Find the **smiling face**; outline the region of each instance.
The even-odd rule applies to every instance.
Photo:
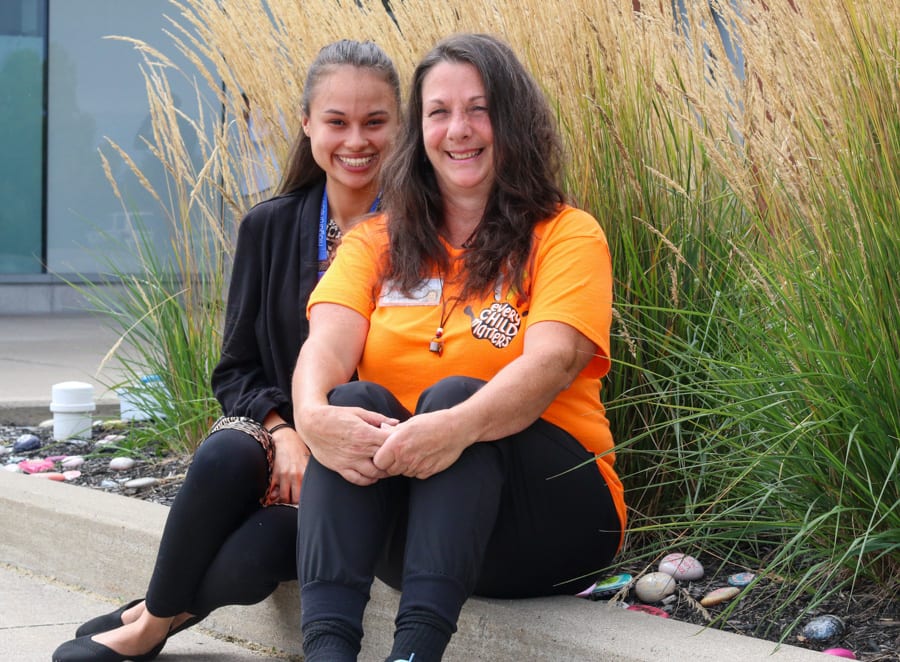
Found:
[[[482,79],[475,67],[466,63],[444,61],[435,65],[423,78],[421,92],[423,113],[422,120],[423,141],[426,154],[433,168],[443,196],[476,197],[486,202],[494,181],[493,132],[488,110],[488,101]]]
[[[309,136],[314,160],[325,171],[329,191],[342,187],[353,190],[367,189],[374,186],[380,168],[397,130],[398,112],[395,94],[391,87],[383,78],[373,71],[343,64],[322,77],[317,84],[309,105],[309,113],[302,118],[303,131]]]

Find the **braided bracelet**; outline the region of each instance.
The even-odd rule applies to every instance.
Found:
[[[277,431],[283,428],[289,428],[293,429],[293,426],[291,424],[284,422],[277,424],[272,427],[267,429],[267,431],[271,436]]]

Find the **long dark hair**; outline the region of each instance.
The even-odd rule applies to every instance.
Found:
[[[319,83],[339,66],[352,66],[357,68],[370,70],[381,77],[391,87],[399,107],[400,101],[400,86],[398,73],[391,59],[378,45],[370,41],[361,42],[345,39],[328,44],[321,49],[310,66],[305,81],[301,103],[301,110],[304,116],[309,116],[311,101],[314,97]],[[288,163],[278,189],[278,194],[285,194],[310,185],[324,178],[325,174],[313,158],[310,140],[301,129],[291,148]]]
[[[526,294],[523,283],[535,224],[554,215],[565,198],[558,181],[562,158],[562,147],[551,110],[541,90],[508,45],[487,34],[457,34],[438,43],[417,66],[413,76],[405,119],[391,158],[382,171],[384,186],[383,206],[389,217],[390,257],[385,278],[407,294],[426,277],[434,264],[445,274],[449,269],[449,255],[437,237],[443,220],[442,199],[432,167],[426,156],[422,132],[422,87],[424,78],[436,64],[446,62],[470,64],[477,70],[484,85],[492,130],[495,178],[483,216],[465,254],[461,299],[490,290],[501,275],[522,294]]]

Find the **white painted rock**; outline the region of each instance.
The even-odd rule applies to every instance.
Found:
[[[16,462],[11,464],[4,465],[3,469],[8,472],[15,473],[21,473],[21,469]]]
[[[740,591],[739,587],[729,586],[715,589],[707,594],[700,600],[700,604],[705,607],[714,606],[731,599],[738,595]]]
[[[676,583],[672,576],[661,572],[654,572],[645,575],[638,579],[634,587],[635,592],[638,598],[644,602],[658,602],[675,591]]]
[[[54,426],[54,421],[51,417],[50,419],[46,419],[40,422],[37,427],[40,429],[50,429]]]
[[[85,461],[83,457],[78,455],[66,457],[61,463],[61,467],[65,469],[76,469],[80,467]]]
[[[131,489],[143,489],[157,484],[157,479],[152,477],[143,477],[130,480],[124,483],[123,487]]]
[[[673,553],[665,556],[660,562],[659,567],[659,571],[667,574],[680,581],[694,581],[703,577],[704,571],[702,564],[695,557],[681,553]]]
[[[81,472],[76,470],[68,470],[61,473],[66,481],[73,480],[81,476]]]
[[[109,469],[113,471],[127,471],[134,467],[135,463],[134,459],[127,457],[115,457],[109,461]]]

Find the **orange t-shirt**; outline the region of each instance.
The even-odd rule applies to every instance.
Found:
[[[522,353],[527,326],[543,321],[563,322],[579,331],[599,347],[596,356],[542,414],[544,419],[566,430],[588,450],[599,455],[597,462],[613,496],[624,532],[625,512],[623,488],[613,468],[613,440],[600,396],[600,380],[609,370],[609,339],[612,310],[612,282],[611,261],[606,237],[596,220],[584,211],[563,205],[557,215],[536,225],[526,277],[527,300],[502,281],[485,298],[454,302],[460,288],[451,276],[443,278],[436,271],[409,297],[380,282],[388,250],[386,218],[382,215],[363,222],[344,237],[336,257],[309,299],[308,308],[323,302],[344,305],[365,317],[370,325],[358,371],[359,379],[378,383],[392,392],[409,411],[413,412],[421,392],[444,377],[457,375],[490,380],[499,370]],[[428,351],[439,325],[443,328],[441,354]],[[453,259],[465,252],[444,244]]]

